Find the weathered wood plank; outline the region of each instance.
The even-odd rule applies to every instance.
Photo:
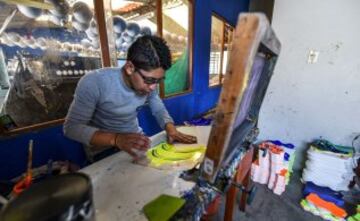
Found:
[[[272,52],[276,55],[280,50],[280,44],[269,25],[265,15],[256,13],[252,14],[240,14],[235,31],[229,65],[228,69],[226,73],[224,82],[217,107],[204,161],[202,167],[202,175],[204,179],[210,182],[214,182],[218,171],[220,168],[230,141],[231,136],[234,129],[234,122],[239,111],[241,102],[243,98],[244,92],[248,87],[248,83],[256,54],[257,54],[261,44],[268,48]]]

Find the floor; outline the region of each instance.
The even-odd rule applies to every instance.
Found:
[[[253,200],[250,205],[247,205],[245,213],[241,212],[237,209],[234,215],[234,221],[277,221],[319,221],[324,220],[319,217],[305,211],[300,207],[299,203],[302,197],[302,185],[300,181],[300,173],[296,173],[298,174],[293,175],[291,180],[284,193],[280,196],[273,194],[265,185],[255,184],[256,188],[256,192]],[[218,215],[211,220],[215,221],[222,221],[224,212],[224,204],[223,202],[221,208]]]

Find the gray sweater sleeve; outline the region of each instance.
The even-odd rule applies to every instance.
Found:
[[[148,98],[149,105],[153,116],[155,117],[159,125],[163,130],[168,122],[174,123],[173,119],[171,117],[165,107],[156,90],[152,92],[151,92]]]
[[[96,107],[97,101],[99,100],[100,92],[96,79],[95,80],[94,75],[88,74],[83,77],[79,82],[75,91],[74,99],[70,107],[67,115],[65,121],[63,129],[65,136],[71,139],[75,140],[89,146],[93,134],[99,129],[89,125]]]

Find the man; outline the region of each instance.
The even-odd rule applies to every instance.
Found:
[[[177,131],[172,120],[158,95],[156,89],[158,84],[164,79],[165,71],[171,67],[171,56],[170,51],[164,40],[155,36],[144,36],[137,39],[129,48],[126,63],[122,68],[105,68],[97,70],[84,76],[79,82],[76,89],[73,101],[71,105],[64,124],[64,134],[68,137],[84,144],[88,147],[87,152],[90,158],[96,153],[111,147],[115,147],[128,153],[135,159],[137,159],[139,151],[144,151],[150,146],[150,140],[142,132],[137,119],[137,110],[147,102],[150,107],[153,115],[156,119],[159,125],[166,131],[168,140],[171,143],[175,141],[186,143],[192,143],[196,142],[196,138],[192,136],[181,133]]]

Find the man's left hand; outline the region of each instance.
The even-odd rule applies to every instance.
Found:
[[[174,125],[175,124],[169,123],[167,123],[165,128],[167,135],[167,142],[171,144],[175,142],[185,143],[189,144],[198,142],[197,141],[197,138],[194,136],[189,135],[179,132]]]

